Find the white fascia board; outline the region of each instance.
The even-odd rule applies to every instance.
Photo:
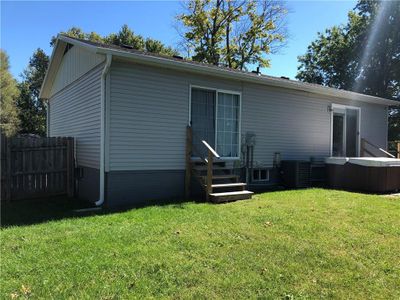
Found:
[[[39,93],[39,98],[44,99],[48,99],[48,95],[49,93],[50,87],[48,83],[49,73],[53,71],[54,65],[54,58],[57,50],[58,50],[60,43],[60,42],[59,38],[57,38],[51,54],[48,67]]]

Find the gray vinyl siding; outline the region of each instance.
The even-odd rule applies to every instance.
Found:
[[[101,86],[101,78],[102,66],[100,65],[84,75],[78,80],[63,89],[50,98],[49,123],[50,126],[49,131],[49,136],[64,136],[75,137],[76,143],[77,165],[99,169],[100,133],[100,108]]]
[[[361,136],[382,147],[386,148],[387,132],[387,111],[385,106],[357,102],[353,102],[343,99],[322,97],[304,92],[293,92],[281,89],[249,84],[245,84],[243,90],[242,117],[242,135],[251,132],[256,133],[255,159],[257,164],[272,166],[274,152],[280,152],[282,159],[310,159],[310,157],[320,158],[330,156],[331,114],[327,107],[333,103],[361,107]]]
[[[215,77],[208,77],[143,65],[117,62],[112,64],[110,88],[109,171],[136,170],[183,170],[185,166],[185,131],[189,116],[189,93],[191,85],[236,91],[242,94],[241,132],[243,137],[248,131],[256,134],[255,163],[264,166],[272,166],[274,152],[280,152],[283,159],[307,159],[311,157],[322,158],[330,155],[330,143],[331,115],[327,107],[333,103],[349,105],[361,107],[361,136],[382,147],[386,148],[387,132],[387,110],[384,106],[316,95],[308,93],[222,79]]]
[[[189,113],[189,84],[204,85],[211,87],[221,87],[227,89],[236,89],[237,87],[234,83],[221,80],[215,80],[211,83],[206,77],[195,77],[188,74],[133,64],[113,63],[111,68],[110,97],[110,103],[109,170],[180,170],[184,169],[186,127],[188,123]]]

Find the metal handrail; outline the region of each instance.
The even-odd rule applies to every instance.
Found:
[[[202,140],[203,145],[215,156],[213,157],[220,158],[219,154],[204,140]]]

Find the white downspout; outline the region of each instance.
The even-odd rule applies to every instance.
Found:
[[[105,114],[106,90],[105,92],[106,86],[106,77],[110,67],[112,59],[112,55],[107,53],[105,64],[101,76],[101,97],[100,102],[101,100],[100,125],[100,161],[99,196],[99,200],[95,202],[95,206],[100,206],[104,203],[104,199],[105,167]]]

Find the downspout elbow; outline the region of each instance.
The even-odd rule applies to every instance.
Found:
[[[101,74],[101,96],[100,103],[101,101],[100,122],[100,159],[99,166],[100,170],[99,183],[99,199],[95,203],[96,206],[100,206],[103,205],[105,198],[104,194],[105,194],[104,190],[105,178],[105,113],[106,91],[106,78],[110,68],[112,60],[112,55],[107,53],[106,57],[106,61],[103,70]]]

